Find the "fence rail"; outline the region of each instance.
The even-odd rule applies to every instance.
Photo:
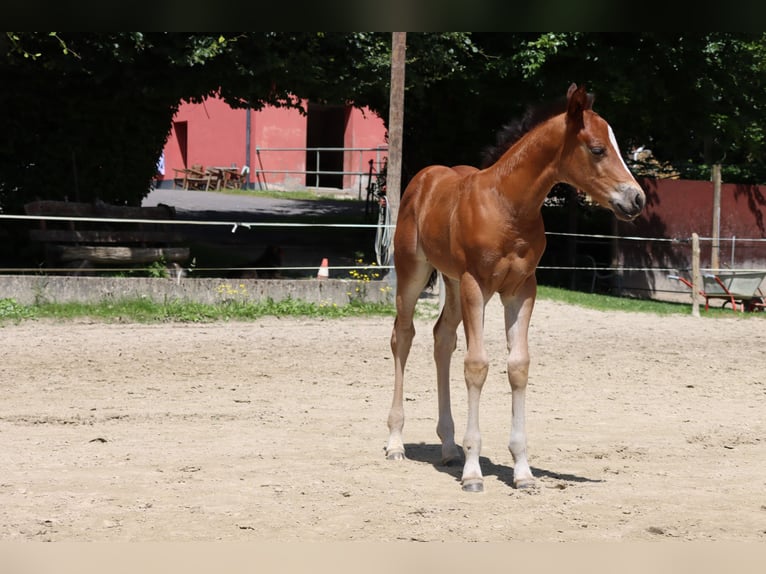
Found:
[[[642,265],[620,264],[600,265],[596,264],[552,265],[540,264],[537,269],[541,271],[584,272],[594,277],[612,273],[617,276],[636,274],[655,277],[651,282],[650,295],[655,297],[662,293],[689,297],[689,291],[673,287],[677,283],[667,280],[668,276],[680,273],[692,274],[696,272],[715,272],[719,270],[711,267],[704,267],[699,259],[699,251],[693,252],[694,236],[687,238],[659,238],[597,234],[583,234],[549,231],[545,235],[572,238],[579,243],[590,243],[594,240],[640,243],[657,243],[674,245],[690,253],[678,258],[678,265]],[[240,229],[279,228],[327,228],[348,229],[359,228],[374,229],[378,224],[350,223],[321,223],[214,220],[208,221],[185,219],[150,220],[114,218],[0,214],[0,220],[48,220],[82,222],[183,225],[190,226],[217,226],[230,227],[233,234]],[[731,243],[731,265],[724,265],[726,271],[766,272],[766,238],[718,237],[697,237],[696,243]],[[272,271],[276,269],[284,271],[310,271],[313,275],[318,266],[288,265],[277,267],[199,267],[189,266],[182,269],[192,274],[197,271]],[[49,274],[73,272],[72,268],[0,268],[0,273],[6,274],[21,273]],[[742,252],[745,244],[750,244],[759,250],[748,259],[765,265],[738,265],[733,256]],[[327,268],[335,272],[365,269],[390,270],[393,266],[378,266],[370,264],[332,265]],[[124,271],[124,269],[100,268],[92,271],[104,272]],[[636,290],[629,287],[628,292]]]
[[[252,166],[252,172],[260,189],[268,190],[269,183],[266,174],[291,175],[304,175],[307,187],[311,176],[313,176],[313,187],[320,188],[320,176],[329,176],[352,177],[348,189],[357,188],[360,200],[369,176],[369,159],[373,159],[374,165],[381,166],[388,151],[387,146],[365,147],[264,147],[256,146],[256,153],[257,166]],[[268,168],[264,165],[263,154],[301,153],[306,160],[313,154],[313,169],[306,167],[302,169]],[[341,152],[343,156],[343,169],[324,169],[323,166],[330,162],[325,154],[335,154],[335,160]],[[279,163],[285,163],[284,157]],[[321,162],[324,154],[325,161]]]

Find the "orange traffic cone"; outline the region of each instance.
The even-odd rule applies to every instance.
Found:
[[[317,274],[317,279],[325,279],[329,278],[329,269],[328,258],[323,258]]]

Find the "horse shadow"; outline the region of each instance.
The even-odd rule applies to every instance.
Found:
[[[450,475],[457,483],[461,480],[464,459],[461,458],[448,464],[441,463],[441,444],[435,443],[429,444],[422,443],[406,443],[405,450],[407,459],[431,464],[438,471]],[[513,488],[513,482],[514,474],[513,467],[492,462],[488,457],[480,456],[480,464],[484,478],[493,476],[499,481]],[[536,478],[547,478],[563,482],[582,483],[602,483],[604,479],[595,479],[577,475],[561,473],[533,466],[532,471]]]

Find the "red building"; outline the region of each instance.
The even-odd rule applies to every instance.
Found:
[[[382,119],[368,109],[360,109],[349,106],[325,106],[305,102],[306,115],[295,109],[266,107],[259,111],[232,108],[219,98],[210,98],[199,104],[183,103],[174,118],[170,135],[164,149],[165,170],[162,187],[172,186],[176,169],[188,168],[194,165],[236,167],[241,171],[244,166],[250,166],[245,181],[254,189],[298,189],[326,187],[358,191],[366,184],[370,158],[379,166],[387,153],[386,130]]]

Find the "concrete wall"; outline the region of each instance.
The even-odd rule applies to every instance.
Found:
[[[270,299],[277,301],[289,299],[304,301],[318,304],[345,305],[354,299],[370,302],[393,302],[393,287],[388,281],[376,281],[366,282],[337,279],[273,280],[255,279],[184,278],[180,279],[49,276],[10,276],[0,276],[0,299],[11,298],[21,304],[32,304],[36,302],[88,302],[93,303],[111,300],[146,298],[159,303],[173,300],[211,304],[227,301],[258,302]]]

